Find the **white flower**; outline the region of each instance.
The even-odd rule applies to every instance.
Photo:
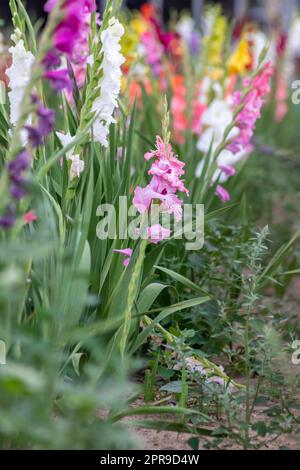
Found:
[[[87,64],[92,66],[93,64],[94,66],[94,57],[92,54],[88,56],[87,59]]]
[[[12,124],[15,126],[20,117],[20,110],[26,87],[29,83],[32,65],[35,59],[32,53],[25,50],[24,44],[23,40],[18,37],[18,35],[11,36],[16,40],[16,45],[10,48],[9,51],[12,56],[12,64],[6,71],[9,81],[10,92],[8,94],[10,102],[10,119]]]
[[[206,110],[203,114],[202,119],[202,123],[204,126],[208,126],[220,128],[224,129],[232,122],[233,118],[233,113],[229,103],[227,101],[216,98]]]
[[[60,141],[63,147],[65,147],[70,144],[73,138],[70,133],[67,133],[65,134],[61,132],[56,132],[56,134]],[[67,153],[67,157],[71,155],[73,150],[73,148],[71,148]]]
[[[192,372],[197,372],[201,374],[206,376],[207,374],[207,372],[204,367],[198,360],[193,357],[187,357],[185,360],[186,365],[189,371],[190,370]]]
[[[253,65],[253,69],[258,68],[260,55],[267,44],[268,46],[268,50],[265,58],[263,63],[270,61],[275,64],[276,56],[276,48],[273,42],[269,43],[268,37],[263,32],[258,30],[254,30],[247,33],[247,39],[252,45]]]
[[[193,32],[195,28],[195,21],[189,16],[185,15],[180,18],[180,19],[177,23],[176,28],[175,28],[177,33],[188,43],[190,40]]]
[[[202,123],[205,128],[200,137],[197,143],[197,148],[204,153],[207,153],[211,147],[212,151],[211,160],[216,149],[222,143],[224,136],[225,129],[233,122],[233,112],[231,108],[230,101],[222,100],[217,97],[211,104],[204,113],[202,119]],[[248,153],[244,151],[234,154],[225,148],[219,155],[217,160],[218,166],[234,166]],[[223,182],[227,180],[227,176],[224,172],[220,174],[220,170],[216,170],[212,178],[215,182],[220,175],[220,182]],[[204,165],[204,158],[199,163],[196,169],[195,176],[200,178]],[[226,138],[229,139],[236,137],[240,132],[238,128],[234,127]]]
[[[124,63],[125,59],[121,53],[120,39],[124,33],[124,28],[116,18],[111,18],[108,28],[101,33],[101,37],[103,57],[102,65],[103,75],[99,87],[99,95],[94,102],[92,106],[92,111],[98,116],[93,126],[93,132],[95,141],[100,143],[107,148],[108,144],[107,138],[109,131],[109,127],[111,123],[115,122],[113,115],[114,109],[118,106],[117,99],[119,95],[121,87],[121,65]]]
[[[289,54],[293,57],[295,56],[298,57],[300,56],[300,43],[299,39],[300,35],[300,19],[298,16],[293,22],[290,32],[287,46]]]
[[[77,177],[80,177],[80,175],[84,170],[84,161],[80,160],[80,158],[79,154],[74,154],[76,155],[67,156],[67,160],[71,161],[70,172],[70,179],[73,179]]]

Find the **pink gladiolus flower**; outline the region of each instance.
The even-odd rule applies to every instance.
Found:
[[[179,160],[175,155],[170,144],[162,140],[158,135],[156,141],[156,149],[146,153],[144,157],[147,161],[153,158],[155,159],[148,173],[152,178],[149,184],[145,187],[136,187],[134,194],[133,203],[140,213],[143,214],[150,210],[152,203],[159,204],[159,208],[162,213],[174,214],[175,220],[178,221],[182,219],[182,200],[176,194],[177,191],[184,192],[188,195],[188,190],[185,188],[184,183],[180,178],[184,173],[184,163]],[[170,235],[170,230],[162,227],[159,223],[147,228],[147,232],[149,239],[152,243],[157,243]]]
[[[182,216],[181,212],[182,201],[174,194],[178,191],[188,194],[188,190],[185,188],[184,183],[180,178],[184,173],[184,163],[179,160],[175,155],[170,144],[165,144],[161,138],[157,135],[156,144],[156,149],[146,153],[144,157],[147,161],[153,158],[156,158],[147,174],[154,176],[151,181],[145,188],[136,187],[133,200],[134,205],[142,214],[148,211],[153,201],[159,202],[161,211],[174,215],[178,222]]]
[[[160,242],[165,239],[170,237],[170,230],[165,228],[160,224],[156,224],[147,228],[147,235],[150,242],[156,244]]]
[[[233,166],[229,165],[219,165],[219,169],[228,176],[234,176],[236,174],[236,170]]]
[[[147,63],[150,65],[152,72],[154,76],[159,76],[163,69],[162,63],[163,49],[162,45],[159,42],[156,36],[155,31],[145,31],[141,36],[141,42],[145,48],[146,56]]]
[[[230,195],[228,191],[223,187],[220,185],[219,184],[216,188],[216,194],[220,199],[222,202],[223,203],[224,203],[230,200]]]
[[[184,77],[181,75],[175,75],[172,80],[173,96],[171,102],[171,112],[173,119],[173,125],[174,135],[175,141],[180,144],[184,144],[184,133],[188,128],[188,120],[186,115],[187,107],[186,92],[186,88],[184,82]]]
[[[28,212],[23,215],[23,219],[26,225],[27,224],[28,224],[38,219],[37,218],[37,217],[35,213],[33,212],[35,211],[30,211]]]
[[[243,104],[243,109],[238,114],[236,120],[236,125],[240,130],[239,134],[235,137],[227,148],[234,153],[237,153],[243,150],[252,150],[251,139],[253,135],[257,119],[261,116],[261,108],[264,102],[263,99],[270,91],[270,79],[273,73],[273,68],[271,63],[266,63],[261,71],[252,81],[248,78],[244,79],[243,86],[247,87],[251,86],[251,90],[242,100],[242,93],[238,91],[233,94],[233,103],[236,108]]]
[[[277,122],[281,122],[284,118],[288,110],[287,99],[288,101],[288,93],[287,86],[285,78],[281,75],[278,75],[278,81],[276,93],[276,99],[275,101],[276,103],[275,118]]]
[[[123,264],[126,268],[127,267],[130,261],[132,254],[133,250],[129,248],[125,249],[113,249],[113,252],[120,253],[120,254],[125,256],[124,261],[123,259]]]
[[[157,136],[156,141],[156,149],[152,151],[146,153],[144,157],[147,161],[152,158],[158,158],[152,165],[148,173],[148,174],[159,177],[168,185],[175,190],[178,190],[187,194],[190,192],[184,187],[184,182],[180,178],[184,173],[183,167],[185,166],[185,163],[181,162],[175,155],[170,144],[165,144],[161,138],[162,137]]]

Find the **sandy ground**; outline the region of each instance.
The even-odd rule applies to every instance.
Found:
[[[191,434],[163,431],[159,431],[148,429],[144,429],[132,428],[132,431],[136,437],[137,441],[137,448],[145,450],[182,450],[193,451],[189,445],[188,442],[191,437],[198,437]],[[277,450],[281,448],[287,448],[293,450],[300,450],[300,437],[294,437],[287,435],[282,435],[272,442],[269,442],[268,445],[262,447],[263,450]],[[227,444],[225,449],[240,449],[236,446],[231,446]],[[199,450],[205,450],[200,440],[200,445]],[[129,419],[139,419],[139,417],[133,417]],[[147,419],[156,419],[152,416]]]
[[[192,437],[197,437],[190,434],[167,431],[158,431],[150,429],[130,428],[137,440],[137,448],[141,448],[145,450],[183,450],[190,451],[192,450],[187,441]],[[287,309],[294,323],[299,321],[299,329],[300,327],[300,276],[295,276],[287,292]],[[279,437],[274,441],[261,448],[265,450],[277,450],[281,448],[286,448],[294,450],[300,450],[300,436],[291,436],[286,434]],[[151,415],[143,418],[149,420],[159,420],[160,416]],[[125,419],[126,421],[139,420],[141,416],[133,416]],[[139,399],[133,406],[140,406],[143,404],[143,400]],[[231,448],[236,449],[239,447],[232,447]],[[203,448],[200,444],[200,449],[204,449]],[[300,372],[300,365],[299,367],[299,374]]]

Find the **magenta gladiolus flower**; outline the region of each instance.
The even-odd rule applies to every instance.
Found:
[[[84,27],[85,13],[92,13],[96,8],[95,0],[65,0],[62,6],[62,12],[64,16],[60,23],[57,26],[55,32],[54,43],[56,48],[59,52],[71,55],[75,45],[80,36],[83,25]],[[57,0],[49,0],[45,6],[45,11],[50,12],[52,11],[56,4]]]
[[[127,267],[130,261],[132,254],[133,250],[129,248],[125,249],[113,249],[113,252],[119,253],[125,256],[124,261],[123,259],[123,264],[126,268]]]
[[[220,199],[220,200],[224,203],[230,200],[230,195],[229,193],[225,188],[220,185],[219,184],[216,188],[216,194]]]
[[[85,48],[88,47],[88,38],[90,19],[90,14],[96,10],[96,4],[95,0],[64,0],[62,7],[63,18],[56,27],[54,34],[54,49],[48,52],[43,62],[47,70],[44,77],[48,79],[55,90],[60,91],[66,88],[71,89],[71,85],[70,73],[68,69],[50,70],[48,69],[60,66],[60,54],[66,54],[71,62],[75,58],[78,63],[78,57],[82,55],[82,37],[84,41]],[[45,11],[51,12],[57,3],[57,0],[49,0],[45,6]],[[87,53],[83,59],[87,60]]]

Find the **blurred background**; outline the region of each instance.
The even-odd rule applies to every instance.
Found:
[[[200,25],[202,12],[205,3],[218,3],[222,5],[225,13],[230,17],[234,17],[242,21],[246,19],[254,20],[262,24],[275,23],[287,30],[291,21],[292,15],[296,8],[300,8],[300,0],[287,0],[283,1],[277,0],[223,0],[206,2],[205,0],[153,0],[149,2],[155,5],[166,20],[172,10],[180,11],[186,9],[191,10],[196,22]],[[29,12],[33,15],[38,18],[44,15],[43,8],[46,0],[31,0],[23,3],[25,3]],[[7,22],[10,20],[9,4],[9,0],[1,0],[0,18]],[[123,5],[131,9],[139,8],[142,4],[146,3],[145,0],[123,0]],[[106,0],[98,0],[100,9],[104,8]]]

